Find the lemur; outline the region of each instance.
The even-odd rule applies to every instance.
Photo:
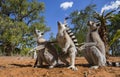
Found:
[[[67,68],[71,69],[70,68],[73,70],[78,70],[76,66],[75,68],[75,59],[77,52],[77,50],[81,50],[85,47],[84,46],[82,47],[78,47],[79,45],[75,36],[71,29],[67,26],[66,22],[64,20],[64,24],[60,23],[62,22],[57,22],[58,24],[58,32],[56,37],[58,44],[60,47],[61,49],[62,47],[62,52],[65,52],[60,56],[64,56],[62,58],[67,64],[67,61],[65,59],[68,57],[70,57],[70,66]]]
[[[46,64],[49,64],[49,68],[52,68],[58,64],[58,55],[57,51],[51,43],[47,41],[43,38],[44,33],[39,30],[35,30],[35,32],[38,38],[37,39],[38,46],[31,50],[30,52],[35,51],[33,50],[37,50],[37,57],[35,62],[34,67],[37,67],[37,63],[39,62],[39,65],[42,67],[44,61]]]
[[[106,61],[105,48],[104,42],[102,41],[98,32],[99,26],[100,28],[100,23],[96,23],[92,21],[88,21],[88,32],[86,38],[85,51],[83,52],[86,59],[91,66],[91,68],[93,68],[98,69],[96,68],[108,65],[120,66],[120,63],[114,62],[112,62]]]

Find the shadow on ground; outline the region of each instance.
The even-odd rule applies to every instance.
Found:
[[[30,64],[26,65],[22,64],[9,64],[11,65],[21,67],[32,67],[32,65]]]

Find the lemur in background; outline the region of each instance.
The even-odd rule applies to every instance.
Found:
[[[35,30],[35,32],[37,36],[37,40],[38,46],[31,50],[30,52],[35,51],[33,50],[37,50],[37,57],[35,62],[34,67],[37,67],[38,61],[39,63],[39,64],[42,68],[43,62],[44,62],[49,65],[49,68],[52,68],[58,64],[58,55],[57,51],[51,43],[51,42],[46,41],[43,37],[44,33],[39,30]]]
[[[116,66],[120,66],[120,63],[114,62],[112,62],[106,61],[105,46],[103,41],[102,41],[98,32],[99,26],[100,28],[100,23],[96,23],[92,21],[88,21],[88,31],[86,39],[85,50],[84,52],[83,52],[86,59],[91,66],[91,68],[93,68],[97,69],[99,67],[109,65],[114,66],[112,65]]]
[[[114,62],[112,62],[106,61],[105,52],[105,47],[103,42],[100,37],[98,33],[99,25],[101,24],[96,23],[92,23],[91,25],[91,21],[89,22],[88,23],[89,27],[87,36],[87,40],[86,43],[81,44],[83,45],[79,45],[75,36],[74,35],[74,34],[71,29],[67,26],[66,21],[65,21],[63,25],[61,22],[58,22],[58,32],[56,38],[60,47],[62,48],[62,52],[65,52],[62,54],[63,58],[62,58],[67,64],[67,61],[65,60],[69,55],[70,59],[70,66],[67,68],[71,68],[73,70],[77,70],[77,68],[75,66],[75,59],[77,51],[77,50],[81,50],[80,51],[84,49],[85,49],[85,50],[84,54],[86,59],[87,59],[88,63],[92,65],[92,68],[98,68],[100,66],[105,66],[106,64],[109,65],[120,66],[120,63]]]

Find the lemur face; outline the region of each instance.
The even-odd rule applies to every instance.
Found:
[[[45,33],[41,31],[36,29],[35,31],[37,36],[40,37],[42,37],[44,34]]]
[[[62,24],[62,23],[58,21],[57,23],[58,25],[58,30],[60,30],[64,31],[67,27],[67,25],[66,24]]]
[[[96,30],[98,30],[99,26],[100,28],[100,23],[97,23],[92,21],[88,21],[88,24],[87,24],[89,27],[91,31]]]

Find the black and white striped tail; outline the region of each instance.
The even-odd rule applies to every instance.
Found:
[[[66,31],[74,43],[77,49],[78,46],[79,47],[78,41],[75,36],[71,29],[66,25],[64,26],[66,26],[67,30]],[[71,17],[66,17],[64,21],[65,25],[66,24],[66,21]]]
[[[120,67],[120,62],[112,62],[108,61],[106,62],[107,66],[111,66]]]
[[[68,29],[66,31],[74,43],[77,48],[79,46],[78,41],[75,36],[71,29],[69,27],[65,27]]]

